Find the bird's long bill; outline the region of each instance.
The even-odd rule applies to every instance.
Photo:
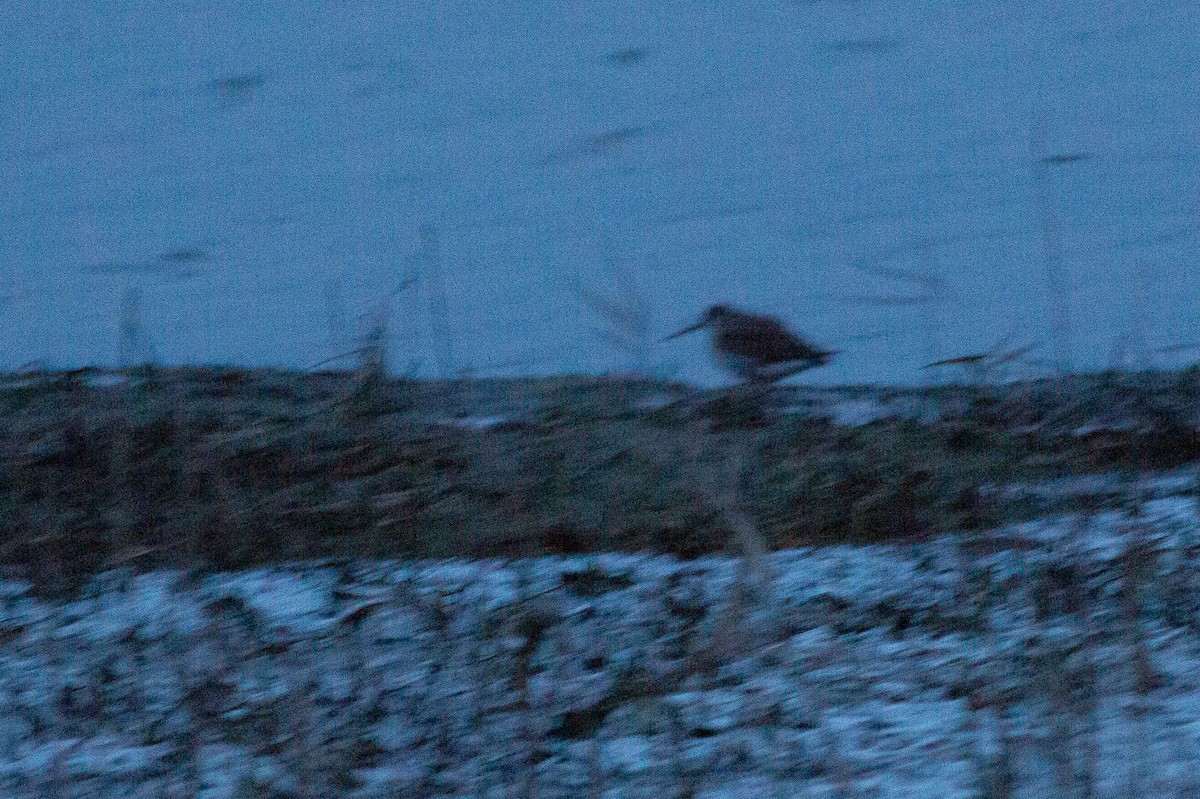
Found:
[[[689,326],[663,338],[662,341],[670,340],[700,329],[706,326],[704,320],[695,324]]]

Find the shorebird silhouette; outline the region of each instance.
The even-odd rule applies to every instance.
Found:
[[[813,367],[825,365],[837,351],[819,349],[788,329],[778,320],[773,317],[742,312],[725,305],[713,305],[707,309],[698,322],[666,337],[664,341],[706,328],[712,331],[711,345],[715,356],[722,367],[745,380],[753,382],[773,382]]]

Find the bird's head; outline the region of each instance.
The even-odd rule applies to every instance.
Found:
[[[697,322],[674,333],[664,338],[663,341],[673,339],[686,334],[712,326],[717,325],[735,313],[729,306],[717,304],[709,307]]]

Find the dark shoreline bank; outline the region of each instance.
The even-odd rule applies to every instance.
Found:
[[[731,508],[751,520],[769,547],[900,540],[956,530],[973,530],[1062,510],[1120,506],[1136,498],[1135,477],[1189,466],[1200,459],[1200,370],[1151,373],[1112,372],[992,386],[780,388],[763,401],[737,392],[699,392],[671,383],[583,377],[432,382],[379,378],[360,371],[307,373],[265,369],[150,367],[119,373],[91,370],[0,375],[0,560],[52,590],[69,588],[109,565],[235,568],[300,557],[515,556],[607,550],[648,550],[691,556],[729,549]],[[1015,490],[1065,478],[1075,478],[1070,491]],[[1193,491],[1186,474],[1175,485]]]

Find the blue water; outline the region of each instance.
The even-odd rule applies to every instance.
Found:
[[[1176,366],[1196,358],[1200,192],[1200,5],[1189,2],[990,2],[682,0],[678,2],[317,2],[284,4],[237,0],[162,3],[19,0],[0,8],[0,368],[37,360],[63,367],[151,357],[165,363],[225,362],[304,366],[353,347],[386,307],[392,369],[430,375],[468,370],[484,375],[638,371],[707,383],[722,382],[699,336],[655,344],[716,300],[780,315],[799,331],[842,353],[835,365],[794,378],[802,382],[915,382],[929,377],[920,365],[938,358],[1035,343],[1029,371],[1125,364]]]

